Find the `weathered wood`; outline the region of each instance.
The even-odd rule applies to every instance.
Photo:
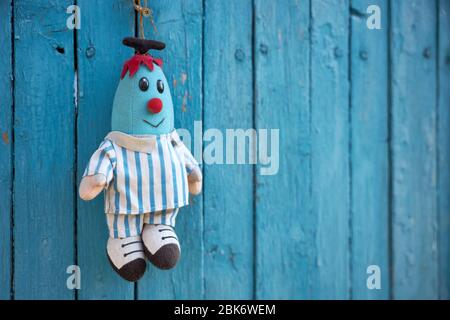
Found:
[[[123,37],[135,34],[135,16],[130,0],[101,1],[76,0],[81,9],[81,29],[75,32],[66,28],[67,8],[73,1],[14,0],[0,2],[0,186],[0,299],[9,299],[12,291],[16,299],[74,299],[75,293],[66,287],[66,267],[78,263],[81,268],[81,288],[78,299],[306,298],[311,299],[450,298],[450,269],[450,0],[373,1],[365,0],[254,1],[182,0],[149,1],[158,31],[145,19],[145,37],[166,42],[167,49],[153,54],[164,58],[164,71],[171,84],[174,101],[176,127],[189,129],[193,142],[202,138],[194,129],[194,121],[205,120],[196,127],[219,129],[225,138],[225,129],[280,129],[280,165],[277,175],[261,176],[262,165],[204,165],[204,194],[193,198],[191,207],[181,209],[176,228],[182,247],[182,259],[174,271],[161,271],[150,265],[144,278],[136,286],[121,279],[111,268],[105,254],[107,235],[102,196],[91,202],[79,201],[76,189],[88,159],[110,129],[111,106],[123,61],[132,55],[132,50],[120,44]],[[366,28],[366,8],[373,3],[381,8],[381,31]],[[368,290],[366,267],[377,264],[381,270],[381,290]],[[11,258],[12,238],[14,242],[14,266]]]
[[[13,169],[12,162],[13,140],[12,119],[13,115],[12,82],[12,63],[11,65],[12,51],[11,41],[12,33],[11,22],[12,8],[10,2],[2,1],[0,4],[0,30],[2,30],[2,34],[0,38],[0,90],[2,97],[0,100],[0,137],[0,208],[0,299],[10,299],[12,263],[11,258],[11,236],[12,232],[11,228],[12,186],[12,178]]]
[[[224,165],[212,164],[205,166],[204,210],[205,214],[204,250],[205,262],[205,299],[251,299],[253,295],[253,189],[253,165]],[[226,129],[233,129],[241,128],[245,130],[253,127],[252,45],[252,1],[222,1],[212,0],[205,2],[204,53],[204,127],[218,129],[226,138]],[[216,277],[219,273],[227,277]],[[225,143],[234,143],[231,139]],[[224,163],[226,159],[224,150]],[[235,156],[237,151],[235,146]]]
[[[352,0],[351,7],[351,126],[351,223],[352,230],[351,247],[351,264],[352,298],[357,299],[389,299],[389,194],[388,131],[388,18],[388,1],[377,1],[381,16],[381,30],[369,29],[366,24],[368,16],[366,12],[368,7],[374,2],[369,0]],[[367,286],[367,268],[372,265],[379,266],[381,273],[381,290],[369,290]]]
[[[438,55],[439,59],[438,70],[439,68],[438,124],[437,122],[438,130],[438,181],[439,243],[439,293],[441,299],[450,299],[450,163],[449,165],[450,157],[450,0],[439,0],[439,51]]]
[[[317,270],[315,235],[317,231],[316,212],[312,211],[311,196],[311,108],[309,96],[310,37],[309,32],[309,1],[267,1],[255,1],[255,41],[254,45],[255,63],[255,128],[279,129],[279,150],[279,172],[275,175],[261,175],[261,164],[256,167],[256,219],[255,223],[256,241],[256,270],[255,297],[259,299],[282,298],[307,298],[312,296],[310,288],[314,283],[313,277]],[[313,1],[313,5],[317,6],[319,2]]]
[[[145,32],[146,38],[165,41],[167,47],[162,51],[154,54],[163,58],[164,62],[164,72],[170,84],[174,103],[175,123],[175,128],[186,128],[191,134],[192,142],[194,138],[194,121],[202,120],[202,16],[203,10],[201,1],[193,0],[166,0],[149,2],[153,11],[158,32],[155,34],[151,25],[146,18]],[[150,264],[146,274],[138,285],[138,299],[199,299],[203,297],[203,204],[203,195],[190,197],[190,206],[182,208],[177,218],[176,231],[182,247],[181,259],[177,266],[174,270],[166,271],[158,270]]]
[[[335,299],[344,299],[349,297],[349,288],[350,276],[349,272],[350,256],[349,250],[350,200],[349,147],[349,58],[348,42],[349,36],[349,1],[311,1],[312,36],[311,59],[311,174],[311,202],[309,206],[312,211],[310,218],[301,223],[313,229],[314,242],[310,245],[315,252],[314,260],[308,261],[314,267],[310,282],[312,298]]]
[[[15,0],[14,4],[15,54],[15,89],[14,93],[15,105],[15,162],[14,207],[15,224],[14,233],[14,287],[16,299],[40,299],[44,298],[69,299],[74,298],[74,292],[66,287],[66,268],[74,263],[74,185],[75,133],[74,79],[73,31],[66,27],[66,9],[73,1],[31,1]]]
[[[392,36],[392,54],[391,58],[392,80],[392,104],[393,204],[393,297],[398,299],[419,298],[436,298],[438,291],[437,238],[437,218],[436,111],[436,22],[436,1],[424,0],[393,1],[391,14]]]
[[[78,91],[78,97],[77,178],[78,184],[91,155],[97,148],[111,128],[110,118],[114,94],[120,79],[120,74],[124,62],[133,55],[133,50],[122,45],[122,39],[127,36],[134,36],[134,12],[130,1],[118,0],[104,2],[100,5],[94,1],[78,0],[81,11],[82,22],[81,29],[77,31]],[[78,261],[82,274],[82,284],[78,295],[78,299],[134,299],[134,285],[120,278],[112,268],[106,256],[106,243],[108,235],[104,210],[104,195],[100,195],[94,200],[87,203],[78,197],[77,228]]]

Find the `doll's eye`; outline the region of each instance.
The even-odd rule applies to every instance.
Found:
[[[139,87],[141,91],[147,91],[149,87],[149,82],[147,78],[146,77],[142,77],[139,82]]]
[[[157,89],[159,93],[163,93],[164,91],[164,84],[162,80],[158,80],[157,83]]]

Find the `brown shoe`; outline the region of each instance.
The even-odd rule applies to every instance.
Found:
[[[107,256],[113,268],[121,277],[130,282],[134,282],[140,279],[146,271],[146,262],[145,260],[143,244],[140,236],[134,236],[136,237],[131,237],[119,239],[114,239],[110,237],[107,244]]]
[[[176,235],[172,227],[165,225],[155,225],[145,224],[142,234],[142,238],[144,246],[144,252],[149,261],[158,268],[166,270],[174,267],[178,261],[180,256],[180,246]]]

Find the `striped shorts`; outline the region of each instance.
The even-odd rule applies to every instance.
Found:
[[[116,239],[141,235],[144,224],[164,225],[168,225],[172,227],[175,227],[176,218],[179,211],[179,207],[174,209],[169,209],[161,211],[142,214],[125,214],[107,213],[106,216],[110,237]]]

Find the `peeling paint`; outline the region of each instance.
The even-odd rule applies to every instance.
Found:
[[[2,136],[2,140],[3,140],[5,144],[9,144],[9,137],[7,132],[3,132]]]
[[[182,85],[184,85],[187,79],[187,75],[186,73],[182,73],[181,76],[180,80],[181,80]]]
[[[182,112],[186,112],[187,110],[187,101],[189,96],[187,91],[186,91],[183,97],[182,104]]]

